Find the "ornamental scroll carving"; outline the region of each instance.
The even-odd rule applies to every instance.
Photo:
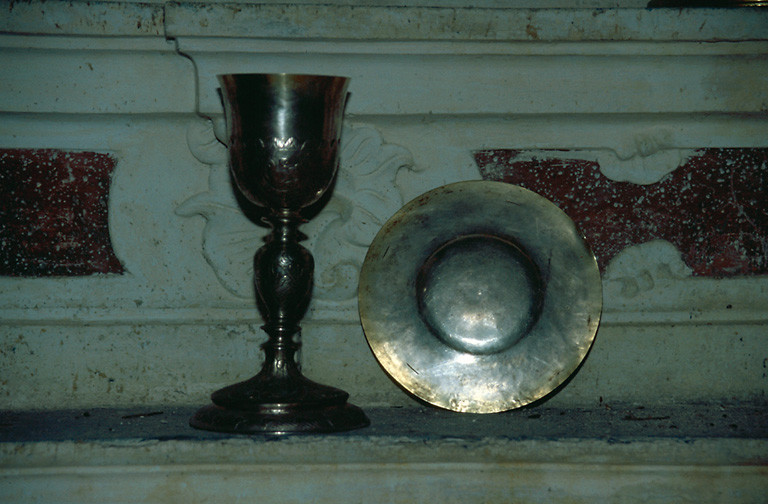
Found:
[[[308,237],[305,245],[315,257],[315,271],[313,301],[315,311],[325,306],[354,305],[359,271],[369,245],[380,228],[404,203],[396,182],[397,173],[402,169],[413,170],[412,155],[403,147],[385,143],[376,129],[364,126],[345,126],[342,137],[341,164],[332,195],[320,212],[301,228]],[[198,160],[210,166],[208,190],[193,196],[178,206],[176,214],[188,217],[202,215],[206,220],[202,240],[202,253],[222,285],[235,296],[252,300],[254,295],[252,257],[269,230],[246,216],[234,193],[227,165],[226,148],[216,139],[212,122],[199,120],[190,125],[187,135],[190,150]]]

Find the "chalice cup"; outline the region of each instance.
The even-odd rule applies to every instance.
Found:
[[[237,189],[250,202],[264,209],[272,230],[254,256],[254,278],[257,300],[268,339],[262,346],[265,360],[259,373],[247,380],[213,392],[211,404],[197,411],[190,421],[192,428],[241,434],[344,431],[367,426],[369,421],[361,409],[347,402],[348,394],[340,389],[319,384],[302,376],[296,353],[301,345],[300,321],[308,307],[312,293],[314,261],[310,252],[298,242],[306,238],[297,228],[304,220],[301,210],[319,201],[332,184],[338,169],[341,128],[349,79],[343,77],[281,74],[228,74],[219,76],[225,113],[230,170]]]

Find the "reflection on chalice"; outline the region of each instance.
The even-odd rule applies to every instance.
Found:
[[[338,168],[341,127],[349,79],[342,77],[280,74],[231,74],[219,76],[225,113],[230,170],[238,191],[250,202],[265,209],[272,231],[254,257],[254,277],[258,306],[264,320],[263,328],[269,339],[262,347],[266,356],[261,371],[251,379],[220,389],[212,394],[212,404],[197,411],[189,425],[201,429],[242,434],[343,431],[366,426],[370,423],[361,409],[348,403],[348,394],[341,390],[313,382],[301,374],[296,354],[301,344],[300,321],[307,309],[311,297],[314,263],[311,253],[299,243],[305,237],[298,229],[303,209],[319,201],[332,184]]]

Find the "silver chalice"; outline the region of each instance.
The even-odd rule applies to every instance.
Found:
[[[347,402],[348,394],[341,390],[313,382],[302,375],[297,358],[301,342],[300,320],[304,315],[311,299],[314,263],[311,253],[299,243],[305,237],[297,228],[305,219],[300,212],[319,201],[333,183],[338,168],[341,127],[349,79],[343,77],[281,74],[229,74],[219,76],[227,128],[227,143],[231,173],[237,189],[249,202],[263,208],[272,231],[254,257],[255,283],[258,307],[262,315],[268,339],[262,346],[265,358],[261,371],[252,378],[216,391],[211,397],[213,403],[197,411],[190,421],[192,427],[214,431],[245,434],[342,431],[367,426],[369,421],[361,409]]]

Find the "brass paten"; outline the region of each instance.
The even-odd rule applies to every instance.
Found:
[[[359,289],[359,309],[364,331],[373,353],[389,375],[410,393],[433,405],[460,412],[489,413],[514,409],[542,398],[562,384],[579,367],[593,343],[601,315],[602,301],[601,279],[594,255],[571,219],[551,202],[524,188],[499,182],[471,181],[439,187],[409,202],[386,223],[373,241],[362,268]]]

